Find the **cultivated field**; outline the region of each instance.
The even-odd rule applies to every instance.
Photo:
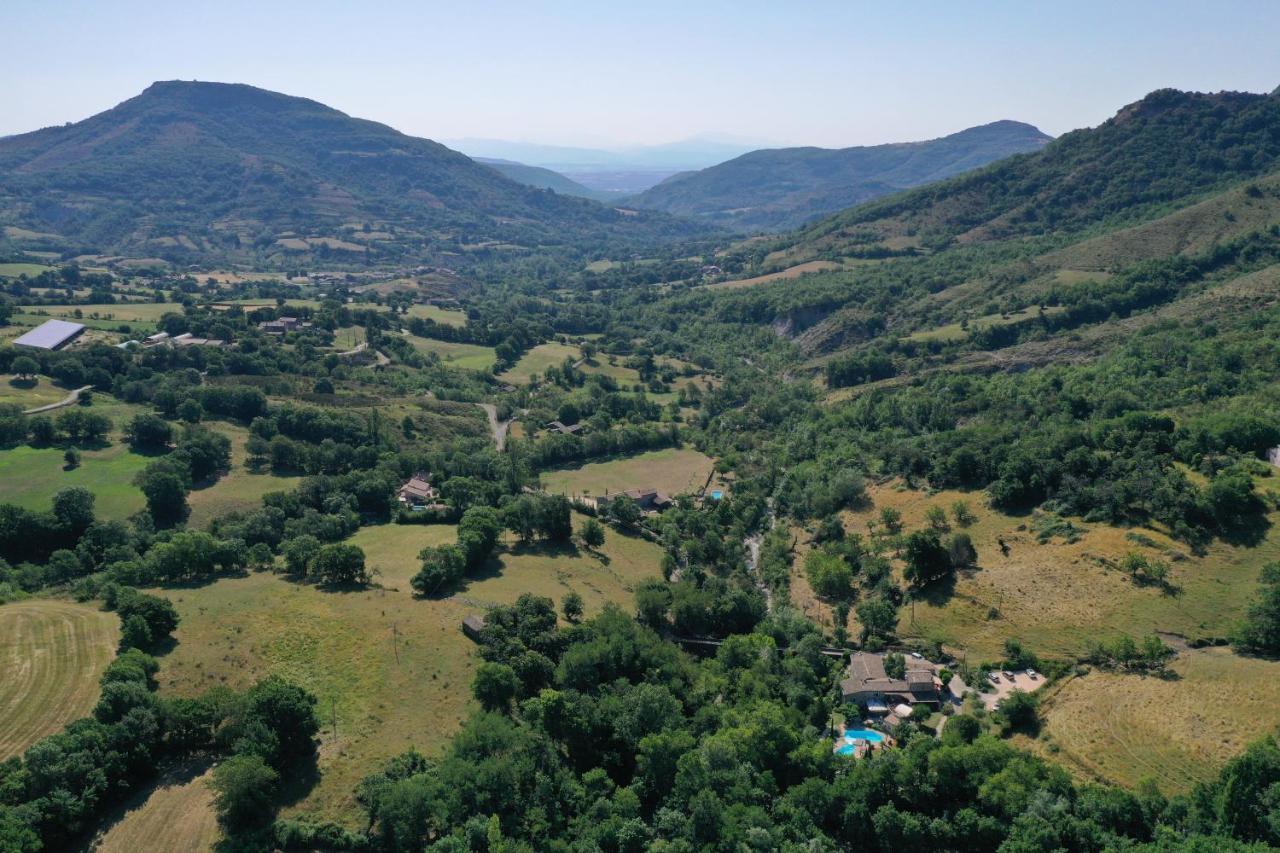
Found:
[[[545,489],[550,493],[570,495],[597,495],[637,488],[655,488],[670,495],[696,491],[703,486],[712,470],[713,460],[693,448],[669,448],[612,459],[608,461],[587,463],[576,468],[547,471],[540,475]]]
[[[124,322],[133,323],[138,322],[157,323],[164,314],[173,313],[182,314],[182,306],[177,303],[140,303],[70,305],[50,305],[32,306],[24,315],[36,318],[40,321],[51,318],[64,319],[89,325],[91,320],[110,321],[114,324]]]
[[[610,600],[630,607],[632,589],[641,579],[657,575],[660,553],[654,544],[609,532],[601,557],[573,549],[518,548],[501,554],[482,574],[445,599],[413,598],[407,581],[417,569],[417,552],[426,545],[454,541],[450,526],[388,525],[363,529],[350,540],[365,549],[369,565],[380,570],[374,581],[383,588],[354,592],[328,592],[263,573],[191,589],[160,591],[174,601],[182,617],[176,649],[165,657],[160,675],[162,693],[192,695],[220,683],[241,689],[269,673],[280,674],[316,693],[324,726],[319,763],[320,781],[303,802],[288,809],[353,822],[357,816],[353,796],[356,783],[392,756],[413,747],[431,754],[443,748],[470,709],[470,683],[476,662],[475,647],[460,631],[461,618],[492,604],[512,602],[526,591],[560,598],[571,588],[583,595],[589,616]]]
[[[420,352],[437,354],[445,364],[459,368],[481,371],[488,371],[496,361],[494,348],[473,344],[441,341],[412,335],[405,335],[411,344]]]
[[[735,289],[768,283],[773,281],[795,279],[807,273],[813,273],[841,269],[843,265],[831,261],[815,260],[802,263],[777,272],[770,273],[750,278],[719,282],[702,286],[711,289]]]
[[[1176,676],[1169,679],[1095,672],[1071,679],[1045,700],[1043,739],[1035,747],[1083,776],[1132,787],[1145,779],[1153,779],[1165,793],[1186,792],[1198,782],[1212,779],[1230,758],[1241,753],[1249,743],[1275,731],[1280,700],[1280,663],[1239,657],[1224,647],[1182,651],[1171,667]]]
[[[38,599],[20,601],[0,606],[0,714],[0,761],[22,753],[39,739],[62,730],[69,723],[88,714],[98,699],[100,676],[114,657],[119,638],[119,621],[116,615],[91,606],[64,601]]]
[[[1280,558],[1280,516],[1273,514],[1271,527],[1261,545],[1248,549],[1215,542],[1199,558],[1161,532],[1149,529],[1128,530],[1071,520],[1081,533],[1074,543],[1056,535],[1042,544],[1033,528],[1036,518],[1007,516],[987,508],[982,493],[940,492],[934,495],[889,485],[869,487],[872,509],[845,514],[846,530],[865,534],[883,506],[900,510],[907,531],[926,527],[925,511],[934,504],[948,511],[955,500],[964,499],[978,520],[967,529],[978,552],[978,568],[961,573],[953,585],[934,585],[913,608],[906,606],[900,613],[899,634],[939,641],[968,654],[970,661],[999,659],[1005,638],[1019,638],[1040,654],[1075,657],[1097,638],[1164,631],[1192,637],[1224,636],[1243,613],[1263,564]],[[1170,561],[1176,593],[1170,594],[1153,587],[1137,586],[1109,565],[1131,550]],[[797,558],[792,583],[792,600],[822,624],[829,624],[831,610],[812,597]],[[1002,537],[1010,551],[1005,557],[998,544]],[[1158,546],[1153,548],[1133,537],[1144,537]]]
[[[548,342],[532,348],[509,370],[499,375],[502,380],[514,384],[527,383],[536,375],[541,375],[547,368],[560,365],[567,359],[575,361],[581,358],[581,352],[577,347],[555,342]]]
[[[53,268],[45,265],[34,263],[0,263],[0,277],[7,278],[15,278],[22,275],[33,277],[45,271]],[[10,230],[6,227],[6,231]]]

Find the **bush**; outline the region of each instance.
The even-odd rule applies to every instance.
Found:
[[[235,833],[264,824],[273,815],[273,802],[280,775],[259,756],[254,754],[240,754],[225,760],[214,770],[211,785],[215,793],[215,806],[218,819],[229,832]]]

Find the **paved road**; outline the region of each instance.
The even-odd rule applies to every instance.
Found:
[[[80,388],[73,390],[67,397],[57,402],[26,410],[22,413],[26,415],[31,415],[53,410],[68,406],[77,402],[82,392],[92,389],[92,385],[87,385]]]

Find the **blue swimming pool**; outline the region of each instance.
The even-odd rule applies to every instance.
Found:
[[[712,499],[718,501],[722,499],[723,495],[722,490],[713,490],[710,494]]]
[[[848,756],[855,755],[858,741],[865,741],[872,745],[884,742],[886,736],[878,731],[867,729],[846,729],[840,746],[834,751],[838,754]]]
[[[885,735],[875,730],[863,729],[846,729],[844,733],[844,738],[846,742],[850,742],[858,740],[865,740],[874,743],[879,743],[885,741]]]

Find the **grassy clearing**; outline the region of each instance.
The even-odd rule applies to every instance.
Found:
[[[447,309],[434,305],[413,304],[408,311],[408,316],[429,319],[439,323],[458,327],[465,326],[467,321],[467,316],[464,311]]]
[[[97,853],[129,853],[147,849],[168,851],[172,853],[201,853],[214,849],[221,837],[214,809],[214,795],[208,783],[212,774],[202,763],[177,768],[166,774],[145,795],[130,802],[120,814],[90,846]]]
[[[231,469],[211,485],[193,490],[188,497],[191,513],[187,523],[191,528],[204,528],[216,517],[234,511],[248,511],[260,507],[263,495],[275,491],[291,491],[297,484],[299,479],[266,473],[251,472],[245,468],[245,444],[249,434],[246,428],[222,422],[209,423],[210,428],[228,436],[232,442]]]
[[[25,600],[0,606],[0,737],[0,761],[22,753],[36,741],[61,730],[68,723],[86,715],[97,701],[101,674],[114,657],[119,638],[119,618],[89,605],[53,600]]]
[[[637,370],[618,363],[611,363],[609,355],[595,357],[581,364],[579,369],[584,373],[590,375],[594,374],[612,377],[622,388],[628,388],[640,382],[640,376]],[[618,361],[614,357],[614,362]]]
[[[479,345],[455,342],[448,342],[411,335],[405,336],[419,352],[437,354],[445,364],[460,368],[481,371],[490,370],[496,362],[496,354],[493,348]]]
[[[319,783],[301,803],[288,809],[354,823],[359,818],[352,795],[358,780],[411,746],[429,754],[438,752],[457,730],[471,706],[469,686],[477,659],[474,646],[460,631],[461,618],[492,604],[513,602],[523,592],[551,595],[558,601],[569,588],[579,590],[591,615],[610,600],[629,606],[635,583],[658,572],[660,554],[655,544],[610,533],[600,556],[577,550],[517,549],[496,558],[485,572],[448,598],[419,600],[411,596],[407,581],[417,569],[417,553],[424,545],[452,541],[455,533],[449,526],[388,525],[360,530],[351,541],[365,549],[369,564],[378,569],[381,588],[355,592],[326,592],[267,574],[225,579],[201,588],[161,591],[174,602],[182,617],[176,649],[165,657],[160,677],[164,694],[193,695],[219,683],[242,689],[268,673],[279,673],[316,693],[323,725]]]
[[[544,486],[549,492],[570,495],[596,495],[636,488],[656,488],[670,495],[695,491],[703,486],[712,470],[714,460],[691,448],[669,448],[598,462],[588,463],[573,469],[563,469],[544,472],[541,477]]]
[[[1016,637],[1043,655],[1076,656],[1096,638],[1164,631],[1192,637],[1224,636],[1243,613],[1263,563],[1280,559],[1280,515],[1271,515],[1272,526],[1259,546],[1248,548],[1214,542],[1203,556],[1190,556],[1185,547],[1154,529],[1127,530],[1071,519],[1083,531],[1073,544],[1056,537],[1043,544],[1031,528],[1033,517],[1010,517],[986,507],[982,493],[939,492],[933,495],[888,484],[869,488],[874,507],[845,516],[847,530],[864,533],[884,506],[901,511],[906,531],[926,527],[925,511],[934,504],[949,512],[954,501],[964,499],[977,519],[968,529],[978,553],[978,567],[959,576],[952,587],[933,588],[912,608],[904,607],[900,615],[899,634],[937,640],[969,654],[970,660],[998,659],[1005,639]],[[1171,580],[1180,590],[1177,595],[1135,585],[1108,565],[1131,550],[1166,560],[1173,553]],[[793,599],[820,616],[826,607],[801,595],[803,580],[793,588]],[[1135,542],[1130,533],[1146,537],[1155,547]],[[1003,555],[997,541],[1003,537],[1010,554]]]
[[[54,383],[46,377],[40,377],[34,386],[18,382],[15,376],[0,374],[0,405],[18,405],[25,409],[37,407],[56,402],[66,397],[70,390]]]
[[[1228,759],[1241,753],[1249,743],[1274,731],[1277,723],[1276,707],[1280,702],[1280,663],[1239,657],[1223,647],[1181,652],[1171,668],[1177,677],[1170,679],[1096,672],[1071,679],[1044,702],[1045,724],[1041,739],[1032,747],[1086,777],[1132,787],[1145,779],[1154,779],[1165,793],[1180,793],[1216,776]]]
[[[411,592],[409,581],[419,568],[418,554],[423,548],[454,543],[456,539],[456,527],[452,525],[406,525],[387,524],[375,526],[363,527],[347,541],[362,548],[366,556],[366,564],[375,573],[375,581],[381,586],[403,592]]]
[[[1042,311],[1037,305],[1015,312],[988,315],[970,320],[963,326],[959,323],[952,323],[933,329],[921,331],[912,334],[906,339],[914,341],[938,341],[942,342],[962,340],[971,332],[1029,322],[1037,318]],[[1045,307],[1043,313],[1047,317],[1062,313],[1066,309],[1056,306]]]
[[[118,443],[102,449],[82,450],[81,465],[73,470],[64,470],[63,450],[56,448],[15,447],[0,453],[0,503],[12,503],[32,510],[47,511],[55,491],[72,486],[83,486],[93,492],[96,498],[95,511],[99,518],[123,519],[144,508],[145,502],[143,495],[132,483],[134,476],[150,461],[149,457],[133,453],[126,444]]]
[[[15,278],[22,275],[33,277],[54,267],[35,263],[19,263],[0,263],[0,277],[9,278]]]
[[[527,383],[536,375],[541,375],[547,368],[560,365],[567,359],[574,361],[581,359],[581,352],[577,347],[556,342],[548,342],[532,348],[509,370],[501,374],[500,378],[509,383]]]
[[[783,270],[750,278],[715,283],[703,286],[709,289],[734,289],[748,287],[780,280],[787,280],[797,278],[807,273],[814,273],[841,269],[842,265],[836,262],[821,260],[814,260],[798,264]]]

